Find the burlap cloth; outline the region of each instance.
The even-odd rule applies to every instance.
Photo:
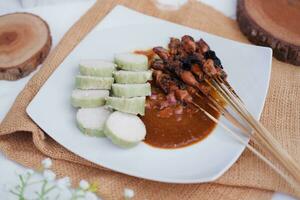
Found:
[[[258,159],[247,150],[243,154],[237,162],[219,179],[215,183],[207,184],[168,184],[149,181],[132,177],[107,170],[93,164],[71,153],[57,143],[48,136],[27,116],[25,109],[39,89],[51,74],[69,53],[82,39],[115,5],[119,3],[146,14],[154,16],[235,40],[248,43],[244,36],[240,32],[236,22],[207,6],[196,2],[190,2],[177,11],[159,11],[149,0],[123,1],[99,0],[68,32],[47,58],[39,72],[32,78],[17,98],[13,106],[0,126],[0,149],[9,158],[28,167],[35,168],[39,166],[42,159],[50,156],[54,161],[54,171],[61,176],[70,176],[74,182],[85,179],[99,184],[99,194],[105,199],[121,199],[124,187],[133,188],[136,194],[135,199],[211,199],[270,199],[273,191],[278,191],[296,194],[291,188],[267,166]],[[297,161],[300,162],[300,82],[300,69],[273,59],[272,74],[268,95],[261,120],[264,124]]]

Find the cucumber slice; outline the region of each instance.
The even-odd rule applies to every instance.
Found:
[[[144,115],[145,111],[145,97],[135,97],[131,98],[117,97],[108,97],[106,100],[106,105],[116,110],[121,111],[127,113]]]
[[[146,83],[142,84],[112,84],[112,92],[113,96],[121,97],[125,97],[129,98],[130,97],[149,96],[151,95],[151,87],[149,83]]]
[[[105,104],[105,100],[109,95],[109,91],[107,90],[84,90],[76,89],[74,90],[73,90],[71,98],[71,104],[75,107],[83,107],[81,108],[96,107],[101,106]]]
[[[105,121],[106,121],[111,112],[104,107],[99,107],[95,108],[82,108],[77,111],[76,119],[78,128],[80,129],[82,133],[91,136],[95,136],[100,137],[105,136],[103,130]]]
[[[83,75],[91,76],[108,77],[112,77],[113,71],[115,71],[116,67],[116,66],[114,63],[106,61],[100,60],[82,60],[79,65],[80,74]]]
[[[116,111],[109,116],[104,126],[104,132],[107,137],[115,144],[121,147],[125,148],[129,148],[135,146],[145,138],[146,134],[146,129],[144,124],[141,119],[137,116],[132,114],[125,113]]]
[[[110,77],[99,77],[87,76],[77,75],[76,77],[75,84],[78,89],[106,89],[110,90],[112,85],[114,81],[114,79]]]
[[[152,80],[152,72],[151,70],[145,71],[131,71],[119,70],[121,71],[117,71],[113,72],[113,73],[116,83],[126,83],[130,84],[139,83],[145,83],[149,80]]]
[[[147,56],[139,54],[129,53],[123,53],[115,55],[115,62],[118,66],[120,68],[124,70],[131,71],[143,71],[148,69],[148,60]]]

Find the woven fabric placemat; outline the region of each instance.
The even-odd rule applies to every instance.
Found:
[[[0,149],[9,158],[18,162],[27,167],[36,168],[40,166],[40,161],[46,157],[51,157],[54,161],[53,169],[59,176],[70,176],[76,182],[81,179],[86,179],[92,182],[97,182],[99,186],[98,193],[105,199],[120,199],[124,188],[128,187],[134,189],[136,193],[135,199],[256,199],[270,199],[273,191],[279,191],[297,195],[286,182],[279,177],[267,166],[247,150],[243,154],[240,158],[221,178],[210,184],[172,184],[160,183],[136,178],[110,171],[87,161],[70,152],[56,142],[41,130],[26,114],[26,107],[47,79],[71,51],[116,4],[122,4],[128,7],[146,14],[208,32],[231,39],[248,43],[239,30],[236,22],[226,17],[212,8],[200,3],[192,1],[187,4],[177,11],[162,11],[158,9],[148,0],[131,1],[127,0],[98,0],[93,7],[74,24],[56,47],[52,51],[39,71],[28,83],[19,95],[6,117],[0,125]],[[300,105],[300,68],[296,67],[273,60],[271,82],[264,110],[261,119],[262,123],[269,129],[283,146],[300,163],[300,119],[299,115]]]

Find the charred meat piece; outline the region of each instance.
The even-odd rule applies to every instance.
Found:
[[[181,38],[181,42],[182,46],[186,53],[187,52],[189,54],[191,54],[196,51],[196,44],[194,40],[191,36],[186,35]]]
[[[181,62],[178,60],[171,60],[166,63],[166,67],[170,72],[174,73],[178,76],[180,76],[182,69],[182,62]]]
[[[163,90],[164,93],[167,94],[167,99],[166,104],[170,105],[174,105],[174,101],[175,99],[181,102],[188,103],[192,101],[192,97],[187,90],[183,89],[180,89],[177,84],[176,81],[172,80],[172,79],[169,75],[162,72],[163,71],[154,70],[153,74],[155,81],[156,85]]]
[[[194,95],[197,93],[197,90],[194,88],[190,86],[187,86],[186,89],[189,93],[189,94]]]
[[[156,85],[157,85],[162,89],[164,93],[168,94],[173,91],[174,91],[179,88],[178,87],[175,82],[174,82],[170,76],[171,75],[166,74],[161,71],[157,70],[154,70],[153,75]]]
[[[194,60],[193,61],[194,63],[198,63],[199,64],[200,63],[205,59],[203,54],[202,54],[198,52],[194,52],[194,54],[192,56]]]
[[[185,58],[189,55],[188,54],[184,49],[180,41],[180,45],[177,50],[177,55],[175,56],[174,57],[175,60],[182,60],[187,59]]]
[[[217,75],[223,79],[226,80],[227,76],[227,74],[222,68],[218,67],[216,68],[217,72]]]
[[[164,62],[162,60],[158,59],[157,59],[152,62],[150,67],[157,70],[164,70],[165,66]]]
[[[200,40],[196,42],[197,48],[197,52],[201,53],[202,54],[203,54],[210,50],[210,48],[206,42],[202,39],[200,39]]]
[[[191,86],[197,87],[198,83],[199,84],[197,80],[196,80],[194,76],[190,71],[184,70],[183,70],[180,75],[180,77],[184,83],[185,83]]]
[[[195,52],[195,53],[187,55],[186,57],[181,59],[182,64],[182,68],[186,70],[191,70],[191,68],[193,64],[197,64],[201,66],[202,66],[202,61],[204,57],[200,55],[201,54]]]
[[[199,65],[197,64],[193,64],[191,68],[192,73],[197,77],[198,81],[203,81],[204,79],[204,74]]]
[[[216,75],[217,73],[217,71],[214,65],[214,61],[211,59],[209,59],[205,61],[202,68],[204,72],[204,73],[210,77],[212,77]]]
[[[205,53],[204,55],[205,59],[212,59],[214,61],[214,65],[218,67],[223,68],[220,60],[216,55],[214,51],[210,50],[206,52]]]
[[[175,38],[171,37],[173,38],[170,38],[170,43],[168,45],[169,51],[171,55],[176,55],[178,52],[178,48],[180,48],[181,43],[179,39]]]
[[[162,47],[155,47],[154,49],[153,47],[153,52],[157,54],[162,60],[166,62],[170,57],[169,51],[166,49]]]
[[[207,85],[203,84],[200,84],[199,83],[198,88],[201,92],[203,94],[206,96],[208,96],[209,95],[211,91],[211,87]]]
[[[180,101],[181,102],[188,103],[192,102],[192,97],[187,90],[183,90],[179,89],[175,91],[175,95],[176,99]]]
[[[153,75],[155,81],[157,79],[164,74],[163,73],[161,70],[153,70]]]

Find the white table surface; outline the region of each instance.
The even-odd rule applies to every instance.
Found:
[[[66,4],[51,6],[52,5],[39,7],[37,14],[44,15],[48,15],[55,12],[49,13],[49,10],[54,11],[60,15],[53,16],[51,17],[51,21],[48,21],[52,32],[53,40],[53,45],[55,45],[72,24],[91,6],[94,0],[82,0],[82,2],[73,3],[66,5]],[[5,116],[17,95],[22,89],[26,83],[32,76],[34,73],[31,74],[31,75],[20,80],[12,82],[4,81],[0,81],[0,122]],[[22,166],[8,159],[0,152],[0,199],[3,199],[3,197],[7,197],[7,185],[15,184],[17,180],[17,177],[14,172],[24,169]],[[236,0],[200,0],[203,2],[210,5],[221,12],[225,14],[225,15],[234,19],[235,18]],[[11,12],[22,11],[22,9],[19,0],[0,0],[0,15]],[[272,200],[296,200],[289,196],[279,193],[275,193]],[[61,24],[56,22],[63,18],[67,19],[63,21],[67,21],[71,23],[68,24]],[[68,6],[67,13],[62,12],[66,7],[64,6]],[[36,7],[34,10],[37,11]]]

